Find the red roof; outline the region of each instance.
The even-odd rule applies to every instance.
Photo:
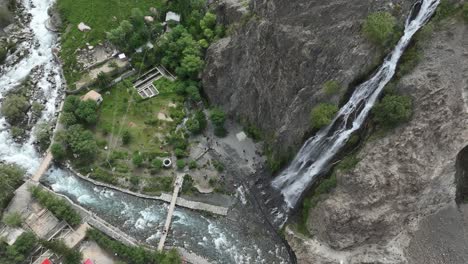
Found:
[[[47,258],[40,264],[52,264],[52,262]]]
[[[89,259],[88,259],[83,263],[86,264],[93,264],[93,262]]]

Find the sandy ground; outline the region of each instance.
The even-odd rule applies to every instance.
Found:
[[[82,252],[83,256],[83,260],[89,259],[93,261],[93,263],[98,264],[112,264],[117,263],[117,261],[114,256],[113,256],[109,254],[101,248],[93,241],[85,241],[80,248],[81,253]]]

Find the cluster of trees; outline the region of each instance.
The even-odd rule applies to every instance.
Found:
[[[65,201],[44,190],[39,187],[31,187],[30,191],[32,195],[41,205],[45,207],[55,215],[59,220],[64,220],[68,223],[73,226],[78,225],[81,221],[81,216]]]
[[[25,232],[18,237],[14,244],[10,246],[4,242],[0,242],[0,264],[8,264],[17,263],[15,264],[30,263],[26,258],[30,255],[37,244],[37,239],[32,232]]]
[[[82,260],[82,256],[81,252],[77,249],[72,249],[66,246],[66,244],[61,240],[50,240],[52,241],[41,240],[40,243],[41,241],[42,246],[50,250],[61,257],[61,259],[62,263],[67,264],[80,264]]]
[[[21,168],[16,165],[4,164],[0,164],[0,213],[7,206],[14,194],[14,192],[22,183],[23,176],[25,172]]]
[[[193,116],[187,120],[186,125],[187,130],[194,135],[199,134],[206,128],[207,124],[206,116],[204,112],[200,110],[195,112]]]
[[[145,44],[149,41],[157,36],[162,33],[163,29],[162,24],[155,22],[147,22],[145,21],[143,12],[139,8],[135,8],[131,10],[131,15],[129,20],[122,20],[117,28],[111,30],[107,32],[107,36],[108,40],[117,46],[121,49],[127,52],[131,52]]]
[[[142,247],[137,247],[127,246],[120,242],[112,239],[103,234],[99,231],[94,229],[88,229],[86,237],[94,241],[101,247],[106,250],[115,254],[126,263],[141,264],[176,264],[181,263],[181,259],[176,250],[174,249],[164,252],[155,252],[147,250]]]
[[[51,151],[54,157],[54,159],[59,161],[65,159],[68,152],[69,152],[80,161],[84,162],[93,160],[97,152],[97,146],[95,138],[92,132],[84,128],[93,125],[97,122],[97,103],[91,100],[82,101],[78,96],[68,96],[65,100],[60,122],[68,129],[63,133],[58,133],[56,136],[56,142],[51,147]]]

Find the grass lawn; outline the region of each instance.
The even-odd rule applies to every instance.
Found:
[[[58,0],[57,6],[65,25],[63,29],[61,58],[64,60],[64,71],[69,83],[77,81],[80,77],[80,72],[74,72],[73,70],[77,62],[74,54],[77,48],[82,48],[88,43],[94,45],[105,40],[105,32],[117,27],[121,21],[130,17],[132,8],[140,8],[144,13],[149,15],[149,7],[156,7],[159,11],[164,4],[165,0],[107,0],[103,1],[89,0]],[[80,32],[77,27],[81,21],[92,28],[89,32]]]
[[[97,171],[97,179],[116,184],[118,180],[107,175],[111,171],[106,160],[111,160],[112,166],[115,170],[113,174],[117,176],[129,179],[135,176],[139,177],[140,183],[144,179],[152,176],[150,163],[153,158],[172,155],[172,146],[163,145],[164,138],[177,127],[184,116],[182,108],[184,98],[171,91],[166,90],[155,97],[146,100],[142,100],[129,82],[124,82],[111,88],[109,92],[103,93],[103,101],[99,109],[99,115],[97,124],[94,130],[100,151],[95,163]],[[143,166],[139,168],[133,164],[132,159],[135,153],[140,153],[144,158]],[[122,139],[125,130],[131,135],[129,144],[123,144]],[[162,170],[158,175],[167,176],[171,171]],[[161,114],[173,121],[160,120]],[[107,151],[103,148],[107,146]]]

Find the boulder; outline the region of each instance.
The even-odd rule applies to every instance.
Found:
[[[151,16],[145,16],[144,18],[145,22],[150,23],[154,22],[154,18]]]
[[[78,29],[82,32],[86,32],[91,30],[91,27],[90,27],[84,23],[82,22],[81,21],[78,25]]]

